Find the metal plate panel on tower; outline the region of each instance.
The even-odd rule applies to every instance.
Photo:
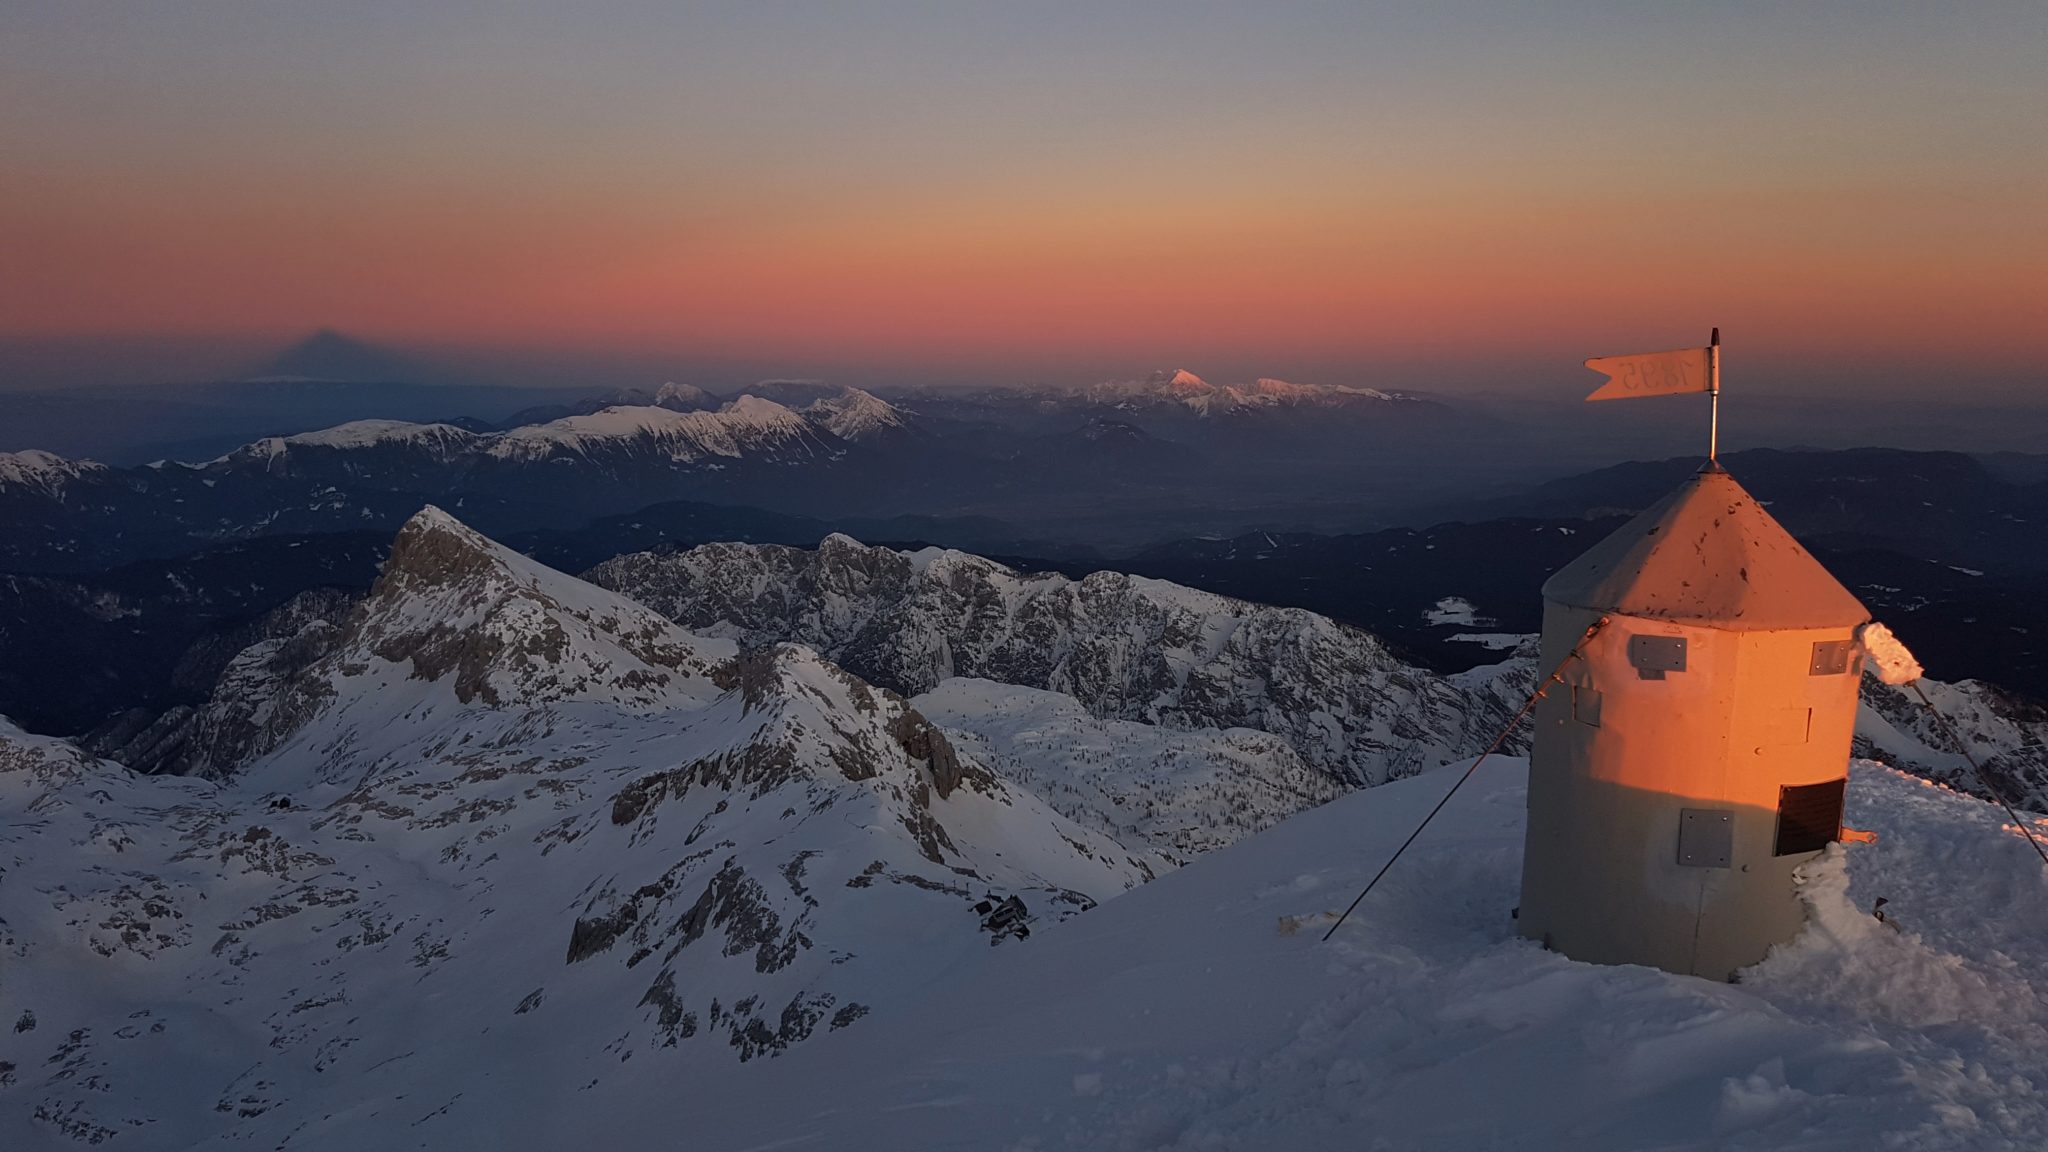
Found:
[[[1733,811],[1729,809],[1699,809],[1687,808],[1680,810],[1677,862],[1680,866],[1707,868],[1729,868],[1732,862]]]
[[[1844,674],[1850,671],[1855,646],[1853,641],[1848,640],[1814,641],[1809,674],[1815,676]]]
[[[1665,678],[1667,672],[1683,672],[1686,668],[1687,641],[1685,637],[1652,635],[1632,635],[1628,641],[1628,654],[1630,665],[1636,669],[1640,678],[1647,680],[1660,680]]]

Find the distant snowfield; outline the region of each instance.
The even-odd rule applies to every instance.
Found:
[[[1454,768],[1347,796],[1167,875],[1046,933],[1029,948],[998,951],[930,990],[919,1011],[828,1038],[776,1061],[714,1110],[690,1109],[695,1148],[1293,1149],[1819,1149],[2040,1148],[2048,1128],[2047,887],[2039,860],[1992,806],[1867,762],[1855,766],[1848,819],[1881,835],[1815,868],[1813,925],[1736,985],[1569,961],[1513,935],[1526,774],[1522,761],[1489,762],[1328,945],[1321,931],[1449,783]],[[626,1138],[654,1134],[645,1117],[609,1116],[599,1130]],[[1878,895],[1904,931],[1896,933],[1865,914]]]
[[[1462,632],[1452,635],[1449,639],[1453,642],[1478,644],[1490,650],[1499,651],[1511,650],[1535,638],[1536,634],[1490,632],[1486,633]]]
[[[1448,625],[1470,627],[1481,627],[1492,624],[1493,620],[1479,615],[1475,605],[1462,597],[1448,596],[1438,600],[1434,607],[1424,612],[1425,619],[1429,624],[1441,626]]]

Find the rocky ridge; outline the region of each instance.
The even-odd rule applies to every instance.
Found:
[[[1448,678],[1403,663],[1374,636],[1302,610],[1269,607],[1105,570],[1076,581],[1062,575],[1021,573],[983,558],[948,550],[897,552],[834,534],[813,551],[772,545],[716,544],[671,554],[644,553],[614,558],[587,573],[591,581],[652,607],[689,628],[751,646],[778,641],[804,643],[873,683],[911,694],[929,691],[951,676],[973,677],[1068,694],[1094,715],[1188,729],[1247,728],[1279,735],[1309,764],[1345,786],[1377,785],[1480,750],[1517,703],[1531,672],[1521,664]]]

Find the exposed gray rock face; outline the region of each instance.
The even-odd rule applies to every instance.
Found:
[[[182,691],[210,693],[230,664],[243,650],[262,641],[290,639],[315,621],[339,627],[363,596],[360,591],[338,588],[314,588],[300,593],[256,619],[238,627],[226,629],[203,638],[184,653],[173,672],[172,686]]]
[[[1855,740],[1855,753],[1933,778],[1960,790],[2036,812],[2048,811],[2048,710],[1973,679],[1951,684],[1923,679],[1919,684],[1940,714],[1938,720],[1909,688],[1889,686],[1866,674]],[[1989,779],[1981,782],[1957,747],[1959,738]]]
[[[733,637],[745,647],[779,641],[805,643],[862,678],[907,694],[929,691],[950,676],[968,676],[1071,694],[1096,716],[1144,721],[1179,728],[1252,728],[1281,735],[1310,763],[1346,785],[1363,786],[1424,770],[1479,750],[1518,700],[1503,703],[1528,675],[1445,677],[1400,662],[1377,637],[1307,611],[1258,605],[1154,580],[1101,571],[1078,581],[1054,574],[1024,574],[977,556],[935,549],[903,554],[834,534],[812,550],[767,545],[715,544],[673,554],[640,553],[609,560],[586,575],[593,582],[646,604],[696,632]]]
[[[173,676],[178,687],[205,691],[205,699],[197,706],[177,705],[156,716],[138,713],[123,714],[80,741],[88,750],[140,772],[220,778],[254,756],[269,750],[305,718],[305,709],[317,699],[317,692],[309,699],[300,675],[334,647],[359,596],[336,588],[305,591],[249,625],[206,638],[186,653]]]

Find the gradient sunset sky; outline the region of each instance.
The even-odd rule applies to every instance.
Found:
[[[1117,375],[1163,363],[1370,374],[1374,366],[1554,361],[1697,342],[1717,323],[1747,362],[1823,366],[1881,387],[1938,370],[1961,383],[2039,380],[2048,349],[2048,4],[1560,4],[836,3],[0,3],[0,340],[71,342],[133,335],[283,340],[321,326],[396,345],[658,353],[988,377]]]

